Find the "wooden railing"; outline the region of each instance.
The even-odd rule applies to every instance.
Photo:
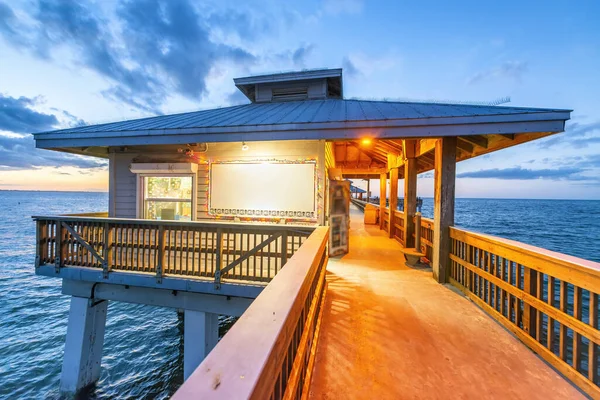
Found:
[[[176,393],[173,400],[206,398],[215,399],[292,399],[307,398],[312,374],[326,288],[325,271],[328,259],[326,246],[328,235],[328,227],[318,227],[289,261],[287,267],[279,273],[254,301],[248,309]]]
[[[392,233],[394,238],[404,246],[405,246],[405,240],[404,217],[404,212],[395,210],[393,214],[394,215],[393,222],[393,231]]]
[[[600,335],[598,320],[599,307],[598,296],[600,289],[600,264],[513,241],[450,227],[451,245],[451,283],[460,289],[471,299],[511,331],[523,342],[593,398],[600,398],[599,377],[599,353]]]
[[[433,255],[433,241],[434,225],[434,221],[431,219],[421,217],[421,229],[420,233],[421,239],[421,248],[422,252],[426,254],[425,258],[430,266],[432,265]],[[422,259],[421,261],[423,262],[426,260]]]
[[[53,265],[58,269],[65,267],[85,267],[102,269],[105,277],[113,270],[152,273],[156,275],[158,283],[167,275],[213,278],[217,287],[223,279],[229,279],[268,282],[275,276],[299,248],[314,228],[305,226],[233,224],[214,222],[191,222],[136,220],[60,216],[62,217],[33,217],[37,222],[37,241],[36,266]]]

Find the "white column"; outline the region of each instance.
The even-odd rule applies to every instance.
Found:
[[[189,310],[185,310],[184,325],[184,380],[190,376],[208,354],[216,345],[218,341],[218,314]]]
[[[100,370],[108,301],[101,301],[94,304],[92,299],[72,296],[71,299],[64,355],[61,377],[60,390],[64,393],[74,393],[98,380],[100,376]]]

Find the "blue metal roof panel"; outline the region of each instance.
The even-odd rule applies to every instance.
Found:
[[[222,127],[234,127],[260,125],[322,123],[339,122],[403,120],[439,118],[508,115],[571,111],[549,109],[451,104],[357,100],[328,99],[320,100],[268,103],[257,103],[178,114],[151,117],[134,120],[71,128],[43,133],[90,133],[153,130]]]

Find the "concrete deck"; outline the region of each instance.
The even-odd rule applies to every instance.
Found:
[[[572,399],[585,398],[581,393],[518,340],[475,305],[449,286],[440,285],[433,280],[430,270],[416,270],[403,266],[400,244],[387,236],[375,226],[363,226],[361,212],[353,208],[350,241],[350,253],[340,259],[330,259],[327,272],[328,288],[310,394],[311,399],[445,399],[454,398],[467,399],[484,398],[513,399]]]

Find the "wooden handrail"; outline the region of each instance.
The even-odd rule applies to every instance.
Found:
[[[451,242],[450,261],[451,273],[450,282],[518,337],[524,343],[593,398],[600,398],[600,381],[598,375],[600,335],[598,320],[598,295],[600,291],[600,263],[582,259],[511,240],[451,227],[450,232]]]
[[[288,266],[278,274],[256,299],[242,316],[174,395],[174,400],[203,398],[220,399],[266,399],[299,398],[307,394],[314,354],[319,321],[325,289],[325,269],[327,262],[326,248],[328,236],[328,227],[318,227],[288,262]]]
[[[154,273],[159,284],[165,275],[178,275],[213,278],[218,290],[223,279],[232,279],[268,282],[276,275],[315,228],[311,226],[271,224],[242,224],[203,222],[159,221],[88,217],[43,216],[36,218],[36,267],[52,264],[58,274],[62,268],[86,267],[102,269],[104,278],[108,278],[111,271],[124,271]]]

